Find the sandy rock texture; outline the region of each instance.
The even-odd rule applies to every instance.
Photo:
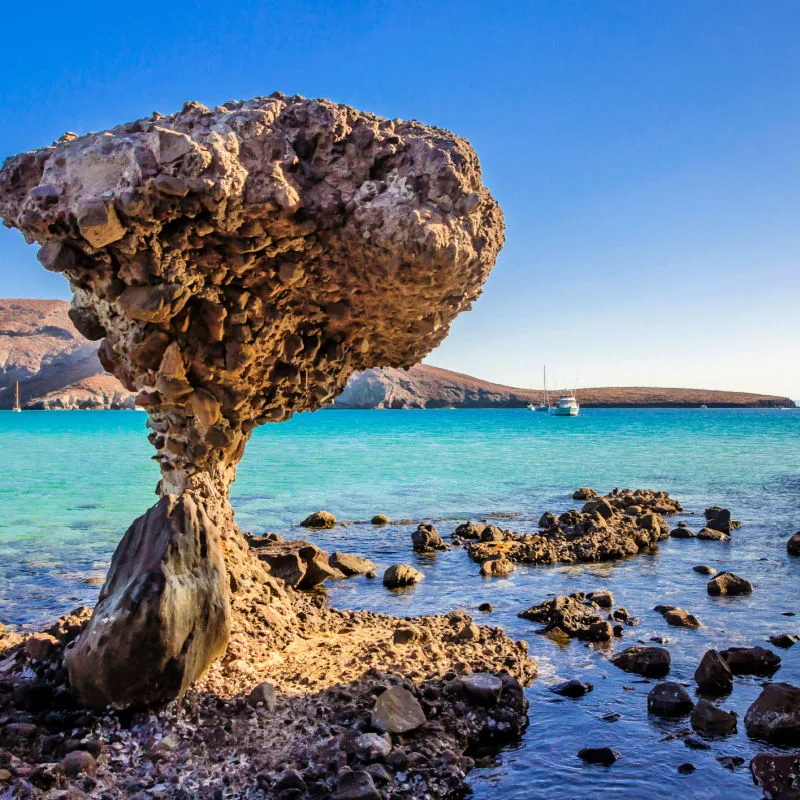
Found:
[[[125,655],[172,630],[177,638],[163,650],[205,654],[169,663],[178,673],[164,681],[162,659],[152,659],[149,699],[169,699],[196,679],[220,648],[219,631],[233,627],[238,595],[267,585],[274,601],[282,588],[239,539],[227,497],[246,443],[254,427],[330,403],[354,370],[380,366],[411,366],[445,338],[451,321],[477,297],[503,243],[503,214],[482,183],[478,159],[468,143],[448,132],[413,122],[382,119],[339,104],[278,94],[210,109],[193,102],[169,117],[159,114],[85,137],[66,134],[51,146],[7,159],[0,172],[0,217],[40,246],[39,259],[46,269],[66,275],[74,292],[70,318],[84,337],[100,341],[99,360],[149,412],[150,439],[162,472],[158,495],[189,499],[202,523],[192,537],[160,515],[167,537],[161,537],[151,511],[131,527],[112,561],[111,576],[131,571],[123,582],[108,581],[101,596],[121,613],[112,620],[98,612],[66,659],[84,703],[128,705]],[[194,588],[194,602],[183,603],[181,625],[171,626],[169,602],[187,592],[198,553],[209,564],[225,563],[227,576],[212,569]],[[137,577],[124,542],[137,537],[154,552],[136,559],[143,573]],[[102,691],[90,665],[104,663]],[[133,613],[143,600],[149,610],[142,620]],[[206,612],[213,606],[222,615],[211,624]]]

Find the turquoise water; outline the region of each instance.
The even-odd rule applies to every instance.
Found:
[[[608,665],[607,651],[578,644],[562,648],[535,634],[536,625],[517,619],[516,613],[551,594],[608,587],[642,624],[627,631],[616,649],[667,634],[673,661],[672,678],[688,682],[706,648],[762,644],[774,632],[800,633],[800,617],[784,617],[781,612],[799,612],[800,560],[786,557],[785,540],[800,528],[800,410],[589,410],[577,419],[557,419],[523,410],[357,411],[310,413],[255,432],[231,496],[242,529],[310,536],[295,525],[311,511],[324,507],[349,524],[312,536],[323,547],[361,553],[385,566],[398,560],[417,565],[427,576],[419,587],[398,597],[385,591],[379,582],[360,578],[331,584],[328,591],[334,605],[406,614],[437,612],[492,601],[497,611],[480,621],[504,626],[514,637],[527,639],[542,675],[530,690],[531,724],[521,742],[503,753],[497,765],[472,773],[476,798],[647,798],[678,792],[710,798],[759,798],[745,765],[761,747],[741,732],[700,752],[662,737],[689,724],[648,719],[645,700],[649,685]],[[21,626],[37,625],[80,603],[93,603],[113,549],[129,522],[153,502],[158,473],[145,437],[145,414],[134,412],[0,413],[0,441],[4,461],[0,485],[0,621]],[[532,530],[543,510],[559,512],[575,505],[569,495],[583,484],[604,492],[616,486],[665,488],[683,503],[690,527],[701,528],[702,509],[713,503],[729,507],[743,524],[730,543],[670,540],[654,555],[594,566],[519,569],[508,579],[483,580],[461,549],[426,558],[411,553],[410,534],[419,520],[432,519],[445,536],[464,519],[512,513],[499,524],[521,531]],[[711,599],[691,567],[699,562],[734,571],[755,583],[751,598]],[[705,625],[698,632],[668,628],[652,606],[668,602],[696,613]],[[622,758],[609,769],[584,766],[574,755],[586,745],[609,745],[619,750]],[[547,690],[554,680],[575,677],[595,683],[595,691],[578,701],[562,701]],[[743,713],[759,691],[761,679],[741,678],[722,706]],[[800,683],[800,646],[784,652],[776,679]],[[378,512],[415,522],[377,529],[363,522]],[[732,773],[715,761],[721,755],[740,755],[746,763]],[[691,776],[679,776],[675,768],[686,761],[698,767]],[[612,724],[601,719],[612,710],[623,716]]]

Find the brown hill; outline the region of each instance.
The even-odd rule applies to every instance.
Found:
[[[56,300],[0,299],[0,409],[7,409],[13,406],[15,385],[19,381],[21,405],[30,408],[105,408],[132,407],[132,396],[111,376],[104,372],[97,358],[97,343],[89,342],[77,332],[68,316],[69,303]]]
[[[428,365],[417,365],[408,370],[388,368],[367,370],[353,375],[344,391],[334,403],[335,408],[435,408],[524,407],[530,403],[532,395],[530,390],[496,384]],[[794,402],[784,397],[747,393],[675,388],[615,387],[579,389],[578,399],[584,407],[696,407],[704,404],[710,407],[794,407]],[[541,392],[535,392],[535,402],[541,402]]]
[[[104,409],[133,407],[133,397],[114,377],[103,371],[96,355],[97,343],[88,342],[77,332],[68,316],[69,303],[57,300],[0,299],[0,410],[12,407],[15,381],[19,381],[23,407],[41,409]],[[531,390],[504,386],[428,365],[418,365],[409,369],[372,369],[353,375],[344,391],[334,403],[335,408],[436,408],[525,407],[531,400]],[[713,407],[768,407],[795,406],[788,398],[767,395],[674,388],[623,387],[580,389],[577,396],[584,407],[690,407],[704,404]]]

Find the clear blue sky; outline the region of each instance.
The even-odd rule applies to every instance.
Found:
[[[502,205],[507,219],[507,244],[475,310],[456,320],[449,338],[428,360],[432,363],[518,386],[538,382],[543,361],[561,383],[585,385],[668,385],[767,391],[800,397],[800,3],[795,0],[653,0],[545,2],[245,2],[145,2],[6,4],[0,37],[0,157],[48,144],[67,130],[87,133],[158,111],[169,114],[190,98],[211,105],[275,91],[323,96],[389,117],[414,118],[448,128],[470,140],[481,158],[485,181]],[[43,271],[17,232],[0,232],[0,296],[69,297],[66,282]]]

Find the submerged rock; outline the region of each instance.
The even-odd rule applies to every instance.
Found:
[[[620,757],[619,752],[608,747],[602,747],[596,748],[592,747],[590,748],[585,748],[579,751],[578,756],[582,760],[590,764],[597,764],[605,766],[609,766],[616,762]]]
[[[590,683],[584,683],[574,678],[551,687],[551,691],[556,694],[562,696],[569,697],[574,699],[582,697],[593,690],[594,686]]]
[[[745,715],[745,727],[749,736],[777,743],[795,745],[800,744],[800,688],[787,683],[768,683],[759,696],[748,709]]]
[[[700,540],[719,541],[729,541],[730,536],[718,530],[704,526],[698,533],[696,538]]]
[[[785,649],[790,648],[800,640],[800,636],[789,634],[777,634],[769,637],[769,642],[778,647]]]
[[[798,532],[789,539],[787,543],[787,551],[789,555],[796,556],[800,556],[800,532]]]
[[[371,520],[371,524],[378,526],[390,524],[390,518],[386,515],[382,514],[378,514],[373,516]]]
[[[703,575],[713,575],[717,572],[713,568],[707,565],[697,565],[692,568],[694,572]]]

